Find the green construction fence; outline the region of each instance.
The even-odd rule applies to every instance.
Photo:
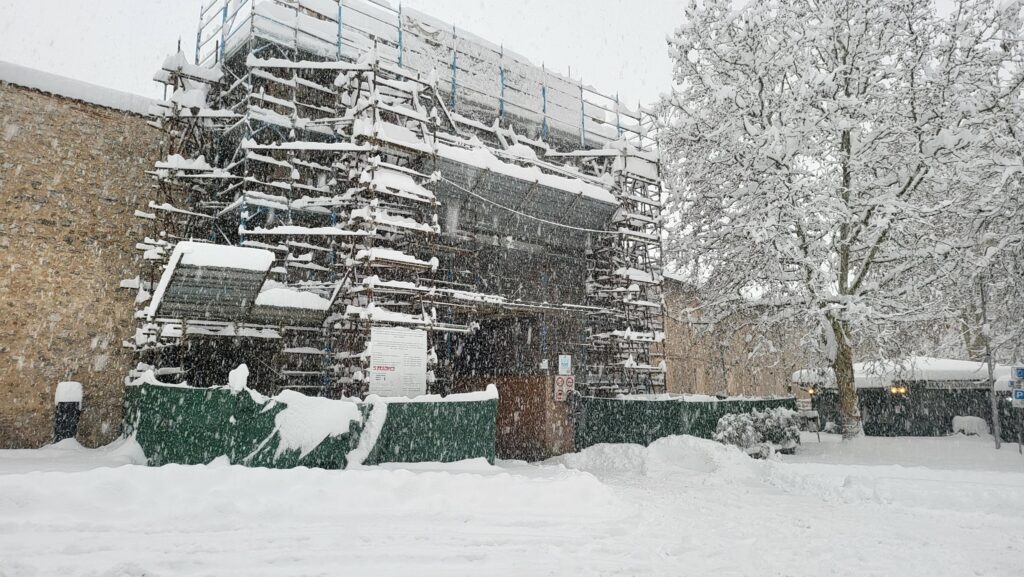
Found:
[[[710,439],[715,432],[719,418],[728,413],[747,413],[756,410],[779,408],[796,409],[796,403],[793,397],[764,399],[688,400],[682,397],[651,400],[645,399],[583,397],[579,408],[575,433],[576,451],[599,443],[629,443],[647,445],[658,439],[673,435],[690,435]]]
[[[962,389],[929,388],[926,384],[918,382],[899,383],[905,387],[905,392],[898,394],[891,392],[889,388],[859,388],[857,392],[864,434],[868,436],[943,436],[953,434],[952,419],[958,416],[975,416],[983,419],[992,427],[991,392],[985,388]],[[1017,442],[1024,431],[1024,409],[1013,408],[1006,392],[998,397],[1002,439],[1007,442]],[[818,389],[813,399],[813,408],[819,412],[823,424],[827,422],[839,423],[839,399],[837,390],[833,388]]]
[[[298,449],[277,450],[281,440],[274,418],[288,407],[286,403],[226,388],[195,388],[142,384],[126,387],[124,406],[124,430],[140,444],[150,465],[179,464],[203,464],[225,455],[232,464],[277,468],[302,466],[338,469],[347,467],[347,454],[359,446],[364,436],[373,436],[372,445],[362,464],[371,465],[387,462],[449,462],[483,457],[493,464],[495,456],[497,399],[420,401],[359,404],[360,419],[349,422],[347,431],[327,436],[305,455]],[[367,424],[372,411],[384,411],[387,416],[378,431],[371,431]]]

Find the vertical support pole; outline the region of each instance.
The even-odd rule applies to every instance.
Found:
[[[335,267],[337,260],[337,242],[332,239],[331,244],[330,260],[331,268],[331,281],[333,282],[337,280],[337,271]],[[338,222],[337,211],[337,207],[332,205],[331,209],[330,222],[332,228],[336,228]]]
[[[197,30],[195,50],[195,55],[194,64],[199,65],[200,54],[200,50],[203,26],[203,7],[201,2],[200,11],[199,26]]]
[[[451,85],[450,108],[453,112],[456,111],[457,105],[456,90],[457,92],[457,36],[454,24],[452,27],[452,53],[451,76]]]
[[[338,25],[337,44],[337,60],[342,61],[343,39],[343,0],[338,0],[337,25]]]
[[[327,396],[333,382],[331,373],[333,368],[333,359],[331,342],[330,337],[330,329],[324,328],[322,333],[323,339],[323,349],[324,355],[321,364],[321,384],[319,396],[323,397]]]
[[[219,62],[223,62],[225,53],[226,30],[228,9],[228,0],[224,0],[222,11],[222,21],[219,48]]]
[[[300,59],[299,52],[300,51],[299,38],[301,26],[300,17],[300,6],[297,2],[293,7],[295,14],[294,43],[294,60],[298,61]]]
[[[403,36],[402,13],[402,4],[399,2],[398,11],[398,64],[401,68],[404,64],[404,40]]]
[[[581,148],[585,148],[585,109],[584,90],[582,81],[582,77],[580,80],[580,93],[581,115],[580,117],[581,121],[580,144]]]
[[[239,243],[241,245],[245,239],[245,233],[248,227],[248,219],[249,217],[246,197],[243,192],[242,199],[242,203],[240,209]]]
[[[621,125],[619,97],[616,92],[615,102],[616,110],[615,109],[616,120],[616,124],[617,132],[620,139],[622,136],[623,130]]]
[[[500,81],[499,104],[499,121],[504,119],[505,111],[505,71],[503,59],[503,43],[500,48],[499,59],[499,73]]]
[[[547,111],[547,97],[546,74],[546,68],[542,63],[542,84],[541,88],[542,102],[542,109],[543,115],[542,132],[544,141],[547,142],[549,134],[549,129]]]

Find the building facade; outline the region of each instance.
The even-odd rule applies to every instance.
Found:
[[[653,118],[467,33],[421,14],[362,1],[297,3],[264,0],[260,2],[211,2],[204,10],[195,55],[171,55],[154,78],[167,86],[168,100],[153,109],[153,125],[165,134],[167,146],[154,168],[155,196],[139,207],[146,231],[142,238],[134,347],[140,361],[130,376],[206,386],[226,383],[228,372],[243,362],[250,368],[250,385],[269,394],[286,388],[326,396],[457,391],[476,383],[528,380],[560,373],[591,394],[662,391],[665,367],[656,346],[664,338],[661,304],[661,178],[652,138]]]

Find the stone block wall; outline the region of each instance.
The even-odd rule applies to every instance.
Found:
[[[83,382],[85,397],[79,441],[92,446],[108,442],[119,433],[124,377],[133,360],[121,343],[133,335],[133,292],[117,288],[121,279],[137,276],[135,244],[140,237],[141,221],[133,216],[152,186],[145,172],[159,155],[160,132],[147,126],[141,117],[0,82],[0,448],[35,448],[51,441],[55,384],[68,379]]]

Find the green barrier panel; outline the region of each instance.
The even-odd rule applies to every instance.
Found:
[[[227,456],[231,463],[274,468],[288,468],[298,466],[344,468],[345,456],[352,446],[352,439],[358,436],[358,427],[350,426],[349,433],[326,438],[322,443],[304,456],[296,448],[278,452],[280,439],[275,430],[275,416],[287,407],[284,403],[262,403],[255,400],[246,392],[235,393],[223,388],[204,389],[147,385],[126,387],[124,416],[126,433],[134,435],[147,457],[148,464],[155,466],[166,464],[205,464],[220,456]]]
[[[641,400],[583,397],[580,415],[576,425],[575,438],[577,451],[599,443],[629,443],[647,445],[660,438],[672,435],[690,435],[711,439],[716,429],[718,420],[724,415],[730,413],[746,413],[755,409],[762,410],[780,407],[795,409],[795,398],[787,398],[757,400],[687,401],[680,399],[654,400]]]
[[[247,391],[235,392],[225,388],[204,389],[143,384],[126,388],[124,406],[125,434],[134,435],[152,466],[168,464],[205,464],[225,454],[232,464],[276,468],[289,468],[299,466],[338,469],[347,467],[346,455],[357,446],[370,408],[360,404],[361,422],[349,422],[349,432],[327,437],[304,456],[297,448],[279,451],[280,437],[276,430],[275,417],[288,406],[280,401],[257,402]],[[481,457],[493,463],[495,455],[497,399],[483,401],[389,403],[387,416],[376,442],[365,463],[440,461],[444,462]]]
[[[387,417],[376,442],[363,464],[370,465],[391,462],[447,462],[484,457],[490,463],[494,464],[496,433],[497,400],[463,402],[403,402],[387,404]]]

